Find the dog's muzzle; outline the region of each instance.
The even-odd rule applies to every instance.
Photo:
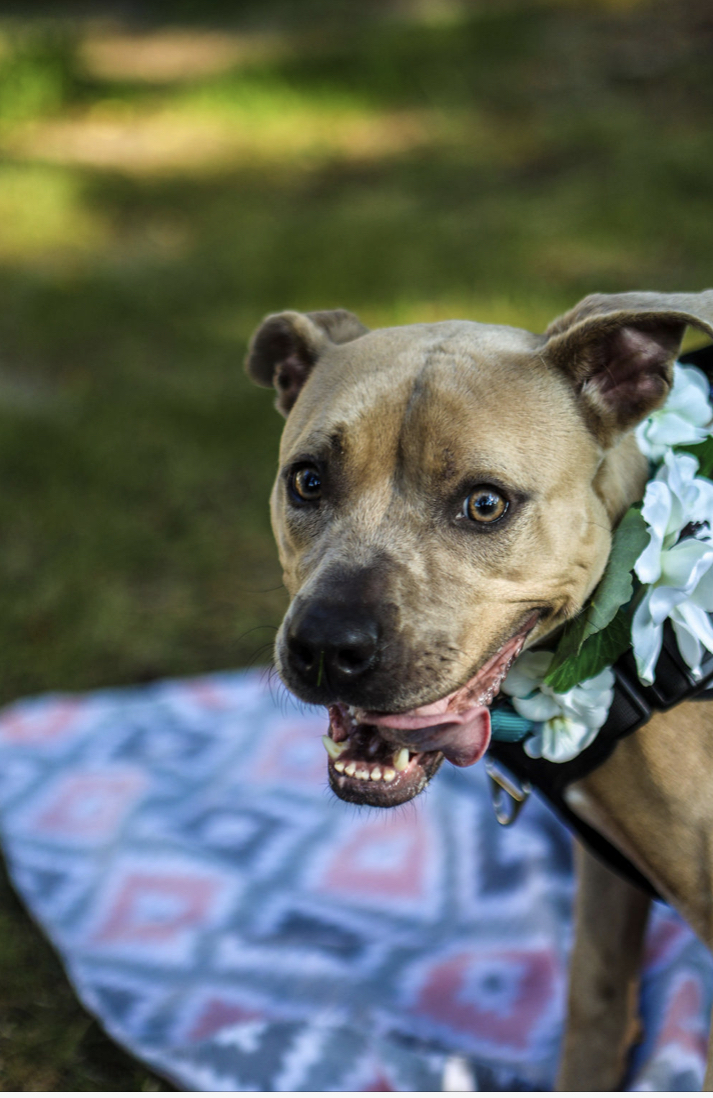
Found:
[[[445,758],[458,766],[470,766],[484,755],[490,740],[490,705],[509,669],[539,617],[535,611],[522,627],[460,688],[434,702],[399,713],[367,711],[338,702],[329,706],[330,728],[324,742],[329,758],[329,778],[332,789],[344,800],[388,808],[409,801],[422,790]]]

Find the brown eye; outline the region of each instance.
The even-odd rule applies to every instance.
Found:
[[[322,496],[322,481],[318,470],[313,466],[302,466],[292,471],[288,480],[288,488],[295,502],[317,502]]]
[[[466,517],[481,524],[494,523],[504,515],[508,508],[508,501],[495,489],[489,486],[478,486],[465,500],[462,514]]]

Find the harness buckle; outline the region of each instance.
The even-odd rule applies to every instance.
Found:
[[[517,818],[532,789],[530,782],[525,781],[519,782],[499,766],[493,759],[486,757],[484,761],[486,771],[490,779],[492,803],[497,822],[502,826],[511,826]]]

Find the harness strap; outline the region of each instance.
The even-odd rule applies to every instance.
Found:
[[[661,898],[655,888],[623,854],[570,809],[564,798],[566,788],[590,774],[608,759],[621,739],[631,734],[648,722],[653,710],[664,711],[685,700],[713,700],[713,655],[706,659],[702,666],[704,677],[693,683],[688,668],[682,665],[672,632],[666,636],[663,647],[654,686],[647,688],[631,683],[628,652],[614,668],[615,677],[614,698],[607,720],[592,744],[570,762],[558,763],[526,755],[521,742],[492,741],[488,755],[507,768],[521,784],[528,783],[544,796],[557,813],[590,851],[631,883],[655,898]],[[669,652],[672,643],[676,653]]]
[[[661,898],[657,891],[644,875],[613,845],[572,811],[563,799],[562,790],[556,788],[555,783],[550,784],[547,779],[549,775],[543,772],[543,767],[556,767],[560,764],[529,758],[519,744],[496,742],[491,745],[488,754],[506,767],[522,783],[529,783],[544,797],[555,812],[591,853],[619,875],[655,899]]]

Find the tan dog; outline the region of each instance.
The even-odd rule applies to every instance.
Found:
[[[384,807],[405,802],[420,791],[444,759],[468,766],[485,753],[489,738],[489,705],[517,652],[550,636],[579,610],[600,579],[610,550],[612,530],[630,504],[641,498],[649,471],[631,433],[634,426],[665,401],[686,324],[713,334],[713,291],[697,294],[593,295],[552,324],[545,335],[464,321],[419,325],[369,332],[347,311],[269,316],[254,336],[246,366],[256,383],[277,386],[279,408],[287,418],[271,505],[273,524],[291,604],[276,640],[277,667],[287,686],[305,701],[329,705],[331,722],[329,780],[337,796]],[[713,939],[713,703],[687,703],[621,742],[608,762],[569,792],[572,807],[626,854],[711,946]],[[566,1089],[613,1089],[619,1084],[634,1019],[637,974],[649,900],[586,854],[581,852],[576,941],[572,964],[568,1030],[560,1086]],[[705,1086],[713,1089],[710,1063]]]

